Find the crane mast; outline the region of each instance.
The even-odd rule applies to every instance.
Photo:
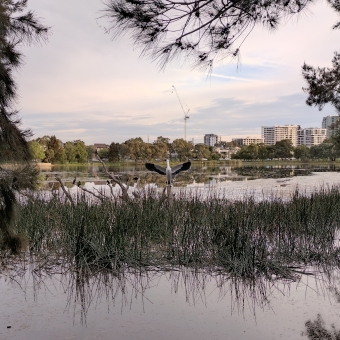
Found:
[[[184,139],[186,142],[187,138],[187,133],[186,135],[187,129],[186,125],[187,123],[187,119],[189,119],[189,118],[188,114],[190,110],[189,108],[186,112],[185,110],[182,103],[180,99],[177,91],[174,85],[172,85],[173,91],[172,89],[172,94],[174,91],[176,95],[181,106],[182,110],[184,114]]]

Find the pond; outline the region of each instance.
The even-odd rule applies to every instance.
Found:
[[[251,180],[265,178],[287,178],[297,176],[305,176],[309,175],[313,172],[340,172],[340,165],[336,164],[322,164],[318,165],[310,164],[303,164],[299,165],[291,164],[256,166],[250,165],[228,165],[224,164],[214,165],[192,164],[191,169],[178,175],[175,182],[174,186],[185,186],[189,184],[196,183],[208,184],[213,182],[240,181]],[[56,173],[67,183],[72,182],[75,176],[79,181],[100,182],[106,181],[107,177],[100,163],[92,163],[88,165],[54,165],[40,168],[44,178],[48,182],[54,182]],[[108,171],[121,176],[123,180],[127,180],[132,177],[138,176],[143,183],[158,183],[161,185],[165,183],[163,176],[148,171],[143,164],[127,163],[122,166],[108,166]]]
[[[307,339],[305,321],[316,319],[317,314],[321,314],[329,329],[332,323],[339,324],[339,303],[335,288],[325,277],[304,275],[295,282],[282,282],[274,284],[257,283],[254,288],[250,282],[228,280],[222,276],[180,270],[169,272],[155,272],[125,273],[123,277],[117,277],[113,275],[98,275],[90,279],[66,275],[26,272],[19,275],[2,275],[0,282],[0,290],[2,298],[0,313],[0,338],[21,340],[52,339],[141,339],[145,340],[154,339],[247,339],[251,340],[276,339]]]
[[[120,270],[102,270],[94,268],[85,269],[62,264],[64,254],[58,252],[59,248],[46,245],[47,239],[42,244],[47,250],[38,261],[28,253],[22,258],[0,256],[0,339],[26,340],[41,339],[165,339],[253,339],[314,339],[307,336],[306,321],[316,321],[319,313],[325,322],[325,326],[329,331],[333,322],[339,330],[340,300],[339,265],[336,256],[328,269],[326,264],[322,269],[310,266],[300,267],[298,263],[292,270],[297,275],[287,278],[263,277],[256,279],[233,277],[215,267],[198,269],[188,266],[162,265],[145,267],[131,264]],[[223,165],[208,167],[194,165],[188,173],[178,176],[175,186],[178,190],[223,190],[224,194],[239,200],[248,196],[267,199],[273,195],[289,198],[297,187],[307,195],[322,187],[339,185],[340,173],[337,167],[325,165],[315,166],[299,166],[293,165],[257,167],[233,167]],[[55,174],[59,175],[71,191],[80,189],[72,184],[74,177],[83,182],[82,186],[89,188],[106,188],[106,175],[98,164],[86,167],[57,166],[43,172],[45,188],[54,183]],[[155,184],[163,188],[165,179],[156,174],[148,173],[141,165],[108,169],[126,178],[138,176],[143,185]],[[48,228],[34,231],[34,217],[29,217],[37,242],[49,232]],[[61,216],[51,210],[46,218],[47,224],[57,220]],[[340,237],[338,232],[331,241],[339,247],[337,241]],[[78,212],[84,217],[87,210]],[[303,199],[299,204],[305,210]],[[300,222],[303,227],[303,213]],[[55,254],[59,256],[58,260],[54,259]],[[255,232],[254,237],[261,236]],[[50,253],[49,247],[55,251]],[[315,222],[318,216],[313,216]],[[313,249],[307,245],[306,249]]]
[[[216,165],[207,165],[193,164],[189,171],[181,173],[175,177],[174,186],[174,191],[180,192],[184,190],[190,193],[207,196],[213,193],[233,199],[241,199],[245,197],[254,196],[260,200],[270,196],[281,196],[285,199],[290,197],[297,187],[302,192],[309,194],[317,188],[336,185],[340,184],[340,164],[290,164],[257,166],[247,165],[243,166],[222,164]],[[71,183],[75,180],[88,190],[102,191],[109,193],[109,189],[106,185],[108,178],[100,164],[95,163],[87,166],[80,166],[56,165],[46,169],[42,169],[42,188],[49,190],[60,190],[60,185],[55,179],[56,174],[61,178],[66,187],[71,188],[75,194],[80,191]],[[118,167],[108,166],[109,171],[119,176],[122,182],[130,186],[130,194],[136,189],[151,188],[157,188],[161,190],[165,187],[165,177],[156,173],[147,171],[144,165],[131,163]]]

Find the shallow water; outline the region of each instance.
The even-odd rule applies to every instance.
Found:
[[[74,278],[56,275],[41,278],[26,274],[23,278],[16,277],[14,281],[3,275],[0,280],[1,307],[0,312],[0,339],[32,340],[37,339],[162,339],[259,339],[303,339],[304,324],[308,319],[315,320],[319,312],[328,325],[332,323],[339,327],[339,304],[329,288],[329,283],[305,275],[299,282],[273,284],[258,285],[255,292],[240,283],[235,284],[220,277],[173,271],[167,273],[127,274],[123,280],[96,277],[87,284],[81,284]],[[239,298],[235,298],[238,291]]]
[[[296,176],[307,176],[314,172],[340,172],[340,167],[333,165],[316,165],[304,164],[298,165],[288,164],[269,166],[271,165],[262,166],[258,165],[252,166],[248,165],[244,166],[230,165],[223,164],[217,165],[201,165],[193,164],[189,171],[179,174],[176,178],[174,185],[180,187],[198,183],[209,185],[215,183],[221,183],[231,181],[244,181],[265,178],[290,178]],[[75,177],[82,182],[94,182],[98,184],[102,183],[105,184],[107,177],[103,170],[102,164],[95,163],[88,165],[75,166],[63,165],[54,165],[50,168],[42,168],[42,174],[47,183],[55,183],[55,175],[57,174],[67,184],[71,183]],[[143,184],[154,183],[164,186],[165,182],[164,177],[160,175],[146,170],[144,165],[140,164],[128,163],[123,166],[108,166],[108,170],[113,173],[120,175],[123,181],[131,180],[131,178],[137,176]]]
[[[308,339],[303,334],[306,320],[315,320],[319,312],[329,327],[332,322],[340,329],[340,305],[331,288],[335,285],[340,288],[338,278],[334,276],[335,283],[329,283],[326,278],[303,275],[298,282],[258,282],[253,291],[241,283],[236,284],[219,276],[203,274],[195,275],[189,271],[127,273],[120,279],[112,275],[95,275],[88,281],[68,275],[37,273],[32,265],[23,270],[14,270],[0,273],[0,339],[26,340],[41,339],[166,339]],[[183,188],[197,190],[225,190],[226,194],[237,199],[250,195],[267,198],[274,191],[288,197],[297,185],[307,193],[319,186],[340,184],[340,173],[334,168],[326,166],[314,169],[288,167],[283,170],[289,172],[289,176],[282,172],[272,178],[263,174],[266,170],[254,168],[236,169],[223,166],[211,168],[195,168],[183,177],[178,177],[177,190]],[[75,176],[83,181],[89,189],[105,182],[106,178],[99,168],[58,169],[58,172],[69,185]],[[131,167],[126,169],[118,169],[119,173],[126,171],[129,176],[137,174],[145,178],[145,183],[157,183],[161,187],[161,176],[150,174],[143,169]],[[47,173],[47,182],[53,183],[55,170]],[[277,171],[272,166],[266,174]],[[256,178],[256,170],[260,175]]]

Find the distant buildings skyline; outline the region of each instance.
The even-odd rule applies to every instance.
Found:
[[[261,138],[253,137],[249,137],[232,138],[232,141],[236,142],[241,146],[246,145],[263,143],[267,145],[275,145],[279,141],[287,139],[291,140],[294,147],[301,145],[304,145],[310,148],[312,146],[321,144],[326,139],[331,137],[339,129],[333,126],[340,120],[340,116],[333,116],[329,115],[323,117],[321,127],[315,127],[301,128],[301,125],[294,124],[267,126],[261,126]],[[206,134],[204,137],[204,144],[211,146],[213,142],[222,137],[215,134]]]
[[[232,138],[232,141],[237,142],[240,146],[253,144],[257,144],[264,143],[264,139],[262,138],[252,138],[248,136],[249,137],[243,138]]]

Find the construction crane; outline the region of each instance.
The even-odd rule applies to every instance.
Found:
[[[190,110],[189,107],[187,111],[185,111],[182,103],[180,99],[177,91],[174,85],[172,85],[172,93],[175,92],[182,109],[182,110],[184,114],[184,139],[186,142],[187,138],[186,133],[186,129],[187,119],[189,119],[189,118],[188,114]]]

